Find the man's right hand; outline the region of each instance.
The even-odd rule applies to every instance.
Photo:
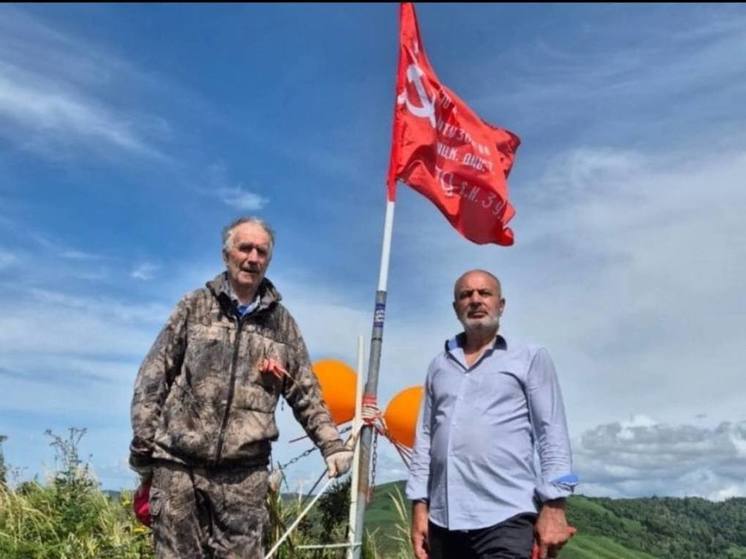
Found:
[[[353,451],[345,449],[330,455],[326,458],[327,472],[328,477],[331,478],[339,477],[348,472],[351,466],[353,458]]]
[[[149,454],[148,455],[130,452],[129,463],[130,468],[136,472],[139,477],[140,484],[145,483],[151,480],[153,475],[154,465],[153,461]]]
[[[428,559],[428,506],[426,502],[422,501],[417,501],[413,504],[412,515],[411,539],[414,553],[416,559]]]

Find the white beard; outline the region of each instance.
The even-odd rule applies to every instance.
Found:
[[[499,315],[491,316],[490,315],[480,318],[474,318],[462,317],[460,320],[466,331],[477,331],[475,332],[493,330],[497,331],[499,328]]]

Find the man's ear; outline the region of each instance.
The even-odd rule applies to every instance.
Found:
[[[499,314],[502,315],[504,311],[506,303],[506,299],[504,298],[502,298],[500,304],[499,310]]]

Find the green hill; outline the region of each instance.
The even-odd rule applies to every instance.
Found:
[[[713,502],[698,498],[656,498],[623,499],[593,498],[577,495],[568,500],[568,519],[578,529],[578,533],[562,551],[560,559],[746,559],[746,498],[735,498],[722,502]],[[366,529],[373,532],[379,549],[385,557],[396,557],[398,546],[396,540],[399,535],[393,527],[401,523],[391,496],[404,493],[404,482],[393,482],[378,486],[366,513]]]

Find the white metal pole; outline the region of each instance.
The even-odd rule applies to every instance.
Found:
[[[395,202],[391,200],[387,200],[384,228],[381,259],[379,275],[378,291],[386,292],[389,267],[394,217]],[[381,317],[381,322],[383,321],[383,317]],[[374,318],[374,326],[375,324],[375,316]]]
[[[363,336],[358,336],[357,351],[357,370],[355,400],[355,413],[353,421],[352,433],[355,438],[354,454],[352,468],[350,492],[349,528],[348,541],[350,546],[347,552],[347,559],[353,559],[353,551],[357,545],[361,545],[361,541],[355,529],[355,523],[357,515],[359,475],[358,471],[360,459],[359,453],[360,445],[360,438],[359,434],[362,423],[361,413],[363,389],[364,345],[364,340]]]

